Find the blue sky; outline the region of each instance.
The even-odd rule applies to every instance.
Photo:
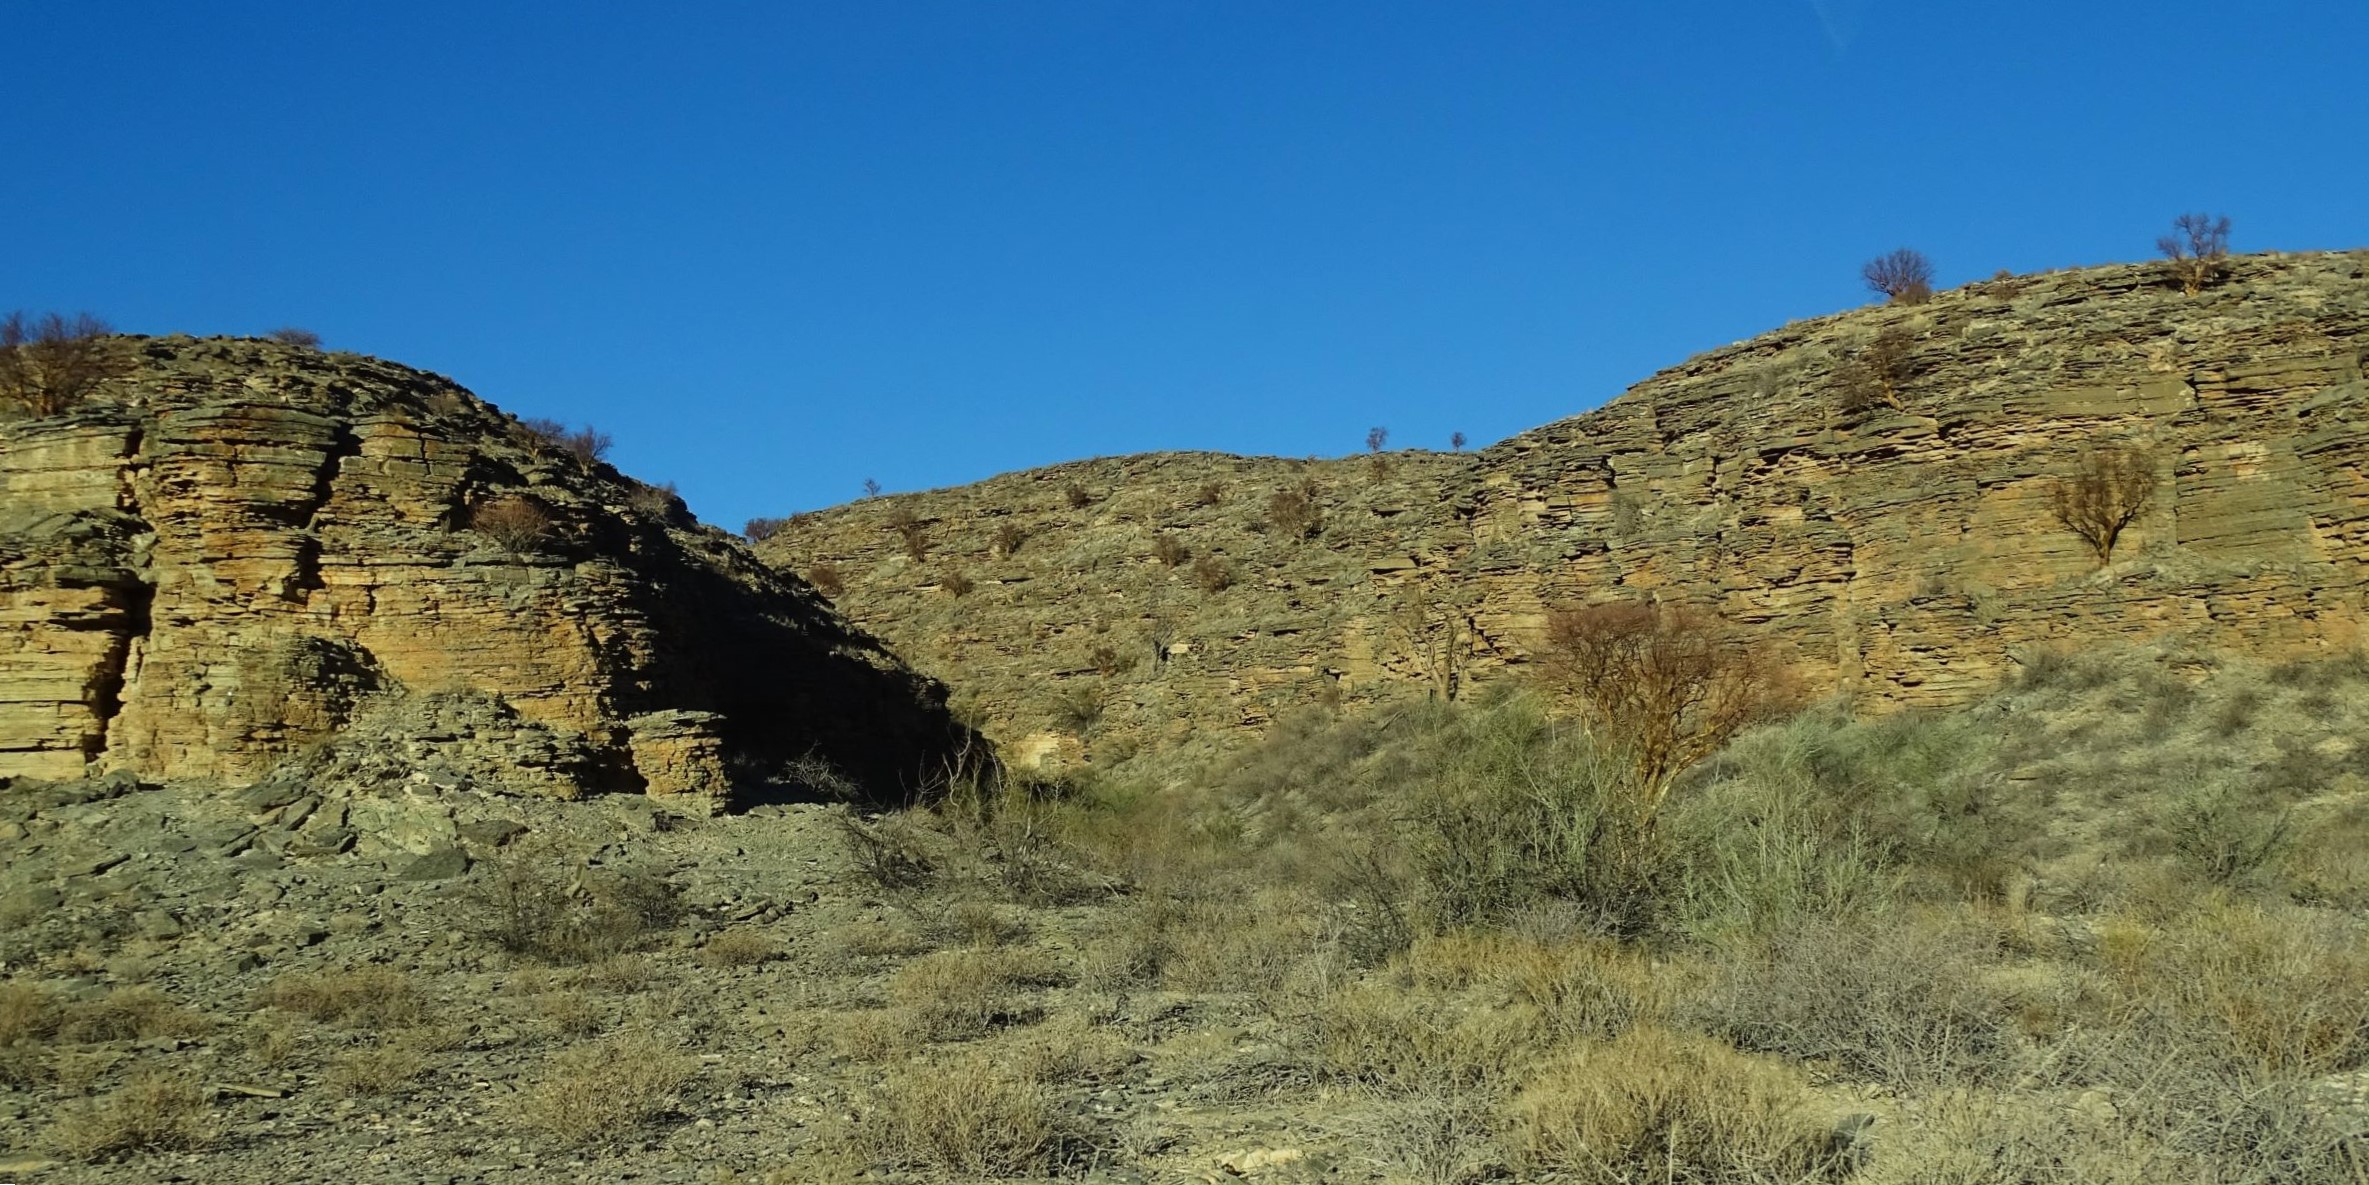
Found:
[[[1162,448],[1340,455],[1385,425],[1393,445],[1440,447],[1458,430],[1479,444],[1594,406],[1686,355],[1865,300],[1857,265],[1897,245],[1922,249],[1950,285],[1993,273],[2142,258],[2180,210],[2227,213],[2240,251],[2364,246],[2367,5],[2359,1],[1949,4],[1898,0],[1612,3],[1029,0],[746,3],[22,4],[9,20],[0,308],[92,310],[131,332],[253,333],[295,323],[347,348],[448,374],[515,412],[600,425],[628,473],[678,484],[701,516],[726,525],[855,498],[868,476],[892,490],[946,485],[1050,461]]]

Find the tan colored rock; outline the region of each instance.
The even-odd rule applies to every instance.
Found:
[[[815,752],[879,794],[909,790],[917,757],[959,750],[963,732],[942,710],[942,693],[832,613],[812,592],[767,570],[728,536],[692,522],[678,500],[554,447],[446,380],[383,362],[257,342],[170,338],[123,341],[138,364],[88,405],[62,416],[0,424],[0,776],[68,777],[91,765],[154,776],[250,779],[354,721],[367,705],[409,695],[485,693],[592,756],[574,770],[593,780],[723,800],[726,754],[761,769]],[[504,499],[530,502],[550,519],[545,536],[514,548],[469,527],[475,507]],[[635,771],[634,719],[658,711],[704,719],[705,740],[650,747],[656,776]]]
[[[728,804],[732,791],[720,729],[722,718],[712,712],[664,711],[636,716],[627,722],[634,764],[646,783],[646,793],[703,814],[719,814]]]

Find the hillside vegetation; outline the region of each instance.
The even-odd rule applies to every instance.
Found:
[[[304,1178],[729,1182],[1042,1180],[2348,1183],[2369,1165],[2369,661],[2262,664],[2161,645],[2078,657],[2032,654],[2019,682],[1966,707],[1858,719],[1830,703],[1743,734],[1643,812],[1627,753],[1517,693],[1295,712],[1261,743],[1220,759],[1174,757],[1056,784],[962,781],[936,806],[874,816],[803,804],[705,820],[614,795],[577,804],[456,792],[466,861],[427,869],[384,840],[337,852],[296,845],[274,797],[68,784],[0,796],[21,855],[0,872],[0,1164],[38,1164],[39,1181]]]

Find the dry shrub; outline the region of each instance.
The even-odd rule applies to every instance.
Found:
[[[948,573],[940,580],[940,587],[950,595],[956,597],[966,596],[976,589],[975,582],[964,572],[957,570]]]
[[[306,349],[319,350],[322,345],[322,338],[318,333],[304,328],[293,326],[284,326],[270,331],[265,335],[268,339],[277,343]]]
[[[850,923],[834,932],[833,943],[849,955],[870,958],[905,958],[931,950],[931,943],[918,927],[901,921],[886,921],[865,919]]]
[[[751,543],[759,543],[769,540],[777,535],[790,524],[791,519],[787,517],[754,517],[746,520],[742,533],[744,538]]]
[[[1001,947],[1027,937],[1030,932],[1028,925],[988,901],[964,900],[951,905],[931,928],[951,939],[976,947],[987,948]]]
[[[1300,1022],[1311,1038],[1317,1071],[1324,1077],[1399,1094],[1447,1091],[1488,1095],[1498,1091],[1541,1047],[1542,1030],[1537,1013],[1523,1008],[1459,1006],[1435,995],[1408,991],[1388,982],[1361,984],[1326,994]]]
[[[1211,481],[1201,484],[1195,491],[1192,504],[1199,507],[1214,507],[1222,504],[1225,493],[1225,486],[1222,482]]]
[[[1083,509],[1093,502],[1092,494],[1081,484],[1072,481],[1064,487],[1063,495],[1066,505],[1072,509]]]
[[[614,954],[603,956],[584,969],[578,981],[585,986],[619,996],[629,996],[648,988],[658,977],[658,970],[645,955]]]
[[[1311,477],[1297,486],[1279,489],[1270,496],[1267,507],[1267,522],[1288,539],[1305,539],[1313,537],[1321,530],[1324,516],[1319,500],[1321,489]]]
[[[573,430],[559,421],[541,418],[520,420],[520,427],[531,443],[559,450],[588,465],[604,459],[613,446],[613,438],[589,425]]]
[[[536,998],[535,1009],[540,1019],[552,1032],[565,1037],[577,1038],[595,1035],[608,1026],[606,1012],[590,997],[576,990],[546,993]]]
[[[1033,1020],[1039,1011],[1024,989],[1060,984],[1068,977],[1046,957],[1032,950],[997,949],[944,951],[920,957],[896,971],[889,985],[890,998],[910,1023],[914,1036],[931,1041],[961,1040],[981,1036],[997,1028]]]
[[[1507,1148],[1524,1171],[1559,1171],[1565,1181],[1625,1185],[1634,1182],[1802,1182],[1843,1179],[1850,1167],[1837,1153],[1834,1126],[1813,1110],[1811,1093],[1797,1075],[1784,1067],[1741,1054],[1713,1040],[1643,1027],[1608,1042],[1583,1044],[1563,1054],[1529,1077],[1508,1106]]]
[[[484,935],[504,950],[553,962],[592,963],[643,947],[682,919],[683,909],[677,888],[652,872],[630,868],[581,868],[565,883],[525,863],[512,863],[500,869],[479,891],[476,903]]]
[[[556,1053],[516,1097],[516,1117],[520,1125],[563,1144],[584,1145],[619,1142],[676,1106],[678,1092],[696,1076],[696,1062],[656,1035],[644,1030]]]
[[[1648,818],[1656,811],[1676,775],[1703,759],[1748,725],[1770,718],[1789,707],[1794,695],[1771,657],[1740,641],[1719,619],[1637,603],[1617,603],[1553,612],[1538,664],[1554,690],[1574,696],[1583,704],[1598,744],[1628,755],[1642,784],[1644,799],[1639,805]]]
[[[1896,326],[1880,330],[1859,353],[1836,367],[1835,376],[1838,405],[1848,415],[1861,415],[1881,405],[1897,411],[1905,411],[1904,389],[1916,372],[1910,352],[1910,337]]]
[[[2072,473],[2050,483],[2050,512],[2067,528],[2086,542],[2101,565],[2109,563],[2119,535],[2150,505],[2157,483],[2155,461],[2145,450],[2126,447],[2105,447],[2088,450],[2080,457]]]
[[[832,816],[858,876],[876,888],[897,892],[925,889],[938,882],[938,859],[931,834],[915,815],[899,812],[866,821],[849,812]]]
[[[1417,941],[1405,956],[1405,966],[1417,985],[1456,990],[1477,986],[1495,987],[1536,1012],[1541,1029],[1558,1039],[1607,1038],[1665,1017],[1673,999],[1673,972],[1628,944],[1602,939],[1582,939],[1566,943],[1546,943],[1499,931],[1459,930]]]
[[[426,1014],[426,1001],[416,984],[405,973],[390,967],[370,966],[341,971],[285,974],[275,979],[260,995],[260,1004],[304,1015],[317,1022],[336,1023],[382,1030],[421,1023]]]
[[[338,1093],[352,1097],[384,1096],[405,1093],[427,1073],[430,1064],[418,1049],[402,1044],[386,1044],[347,1051],[331,1061],[324,1073],[325,1081]]]
[[[837,565],[827,561],[819,561],[808,568],[805,574],[806,581],[826,597],[837,599],[845,593],[845,577]]]
[[[2358,911],[2369,910],[2369,798],[2356,798],[2350,801],[2328,804],[2298,818],[2298,840],[2284,853],[2281,870],[2297,901]]]
[[[993,535],[992,551],[996,556],[1007,559],[1015,555],[1026,539],[1025,531],[1016,523],[1007,521],[997,525]]]
[[[1207,593],[1219,593],[1232,586],[1235,581],[1235,574],[1232,566],[1221,557],[1211,554],[1205,554],[1195,559],[1189,571],[1194,584]]]
[[[1932,297],[1933,268],[1930,261],[1919,252],[1906,248],[1900,248],[1863,264],[1862,276],[1869,289],[1886,297],[1892,304],[1921,304]]]
[[[1189,992],[1268,992],[1280,986],[1322,946],[1327,936],[1312,904],[1281,888],[1255,890],[1231,900],[1195,902],[1173,921],[1152,932],[1160,953],[1159,982],[1168,989]]]
[[[1084,1014],[1068,1011],[1041,1023],[1001,1033],[981,1052],[1025,1081],[1048,1085],[1106,1082],[1137,1060],[1137,1054],[1120,1033]]]
[[[469,511],[468,524],[470,529],[491,539],[507,550],[519,553],[532,551],[553,539],[557,532],[557,524],[548,510],[536,499],[524,495],[500,494],[474,505]]]
[[[107,324],[86,313],[69,318],[53,312],[33,319],[20,310],[0,319],[0,402],[14,403],[33,416],[57,415],[83,402],[102,382],[126,373],[129,368],[114,344],[106,339],[113,332]]]
[[[125,1153],[155,1151],[199,1151],[216,1139],[208,1092],[196,1083],[176,1076],[150,1072],[136,1075],[114,1092],[96,1099],[69,1103],[60,1108],[47,1134],[46,1144],[72,1160],[97,1161]]]
[[[917,564],[927,557],[929,545],[923,523],[910,507],[899,505],[888,514],[887,525],[898,537],[908,557]]]
[[[0,1047],[45,1039],[56,1034],[58,1019],[55,999],[47,988],[32,983],[0,982]]]
[[[784,957],[780,945],[763,931],[752,927],[730,927],[711,937],[700,949],[698,957],[703,964],[712,968],[728,968],[753,966]]]
[[[1050,1173],[1069,1152],[1061,1118],[1045,1088],[982,1054],[941,1061],[892,1067],[864,1104],[842,1139],[851,1148],[876,1161],[969,1179]]]
[[[175,1003],[151,987],[117,988],[99,999],[59,1004],[55,1012],[55,1035],[64,1042],[84,1043],[196,1035],[210,1027],[206,1018]]]
[[[2216,1179],[2186,1174],[2174,1160],[2169,1149],[2114,1114],[2040,1098],[1948,1090],[1925,1103],[1916,1113],[1884,1128],[1872,1165],[1854,1180],[1861,1185],[2117,1185],[2156,1185],[2160,1182]]]
[[[2356,920],[2293,907],[2223,904],[2155,930],[2126,920],[2100,939],[2100,959],[2134,1009],[2155,1032],[2185,1031],[2185,1043],[2233,1065],[2266,1076],[2316,1076],[2369,1066],[2369,932]]]
[[[1747,1050],[1818,1062],[1846,1077],[1903,1088],[1992,1081],[2012,1073],[2016,1048],[2010,1002],[1986,986],[1983,975],[1991,955],[1988,936],[1973,927],[1885,916],[1805,920],[1768,937],[1759,949],[1720,964],[1714,984],[1692,1004],[1693,1020]]]
[[[42,1048],[28,1042],[15,1044],[0,1044],[0,1088],[21,1089],[39,1085],[49,1077],[49,1057]]]
[[[2194,296],[2226,274],[2231,224],[2227,217],[2200,213],[2186,213],[2174,218],[2174,234],[2160,237],[2157,242],[2158,251],[2165,256],[2172,273],[2188,296]]]
[[[1178,537],[1165,532],[1161,532],[1154,535],[1152,547],[1153,558],[1165,568],[1174,569],[1190,557],[1191,553]]]

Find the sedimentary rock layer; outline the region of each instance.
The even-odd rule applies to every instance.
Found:
[[[0,424],[0,776],[69,777],[93,766],[161,777],[250,778],[393,696],[489,694],[529,721],[579,739],[591,763],[574,782],[717,799],[732,781],[755,782],[786,762],[813,754],[882,792],[914,783],[964,743],[934,684],[915,675],[800,584],[760,565],[734,540],[694,522],[673,494],[637,483],[526,428],[444,379],[383,362],[251,341],[166,338],[122,340],[130,370],[66,415]]]

